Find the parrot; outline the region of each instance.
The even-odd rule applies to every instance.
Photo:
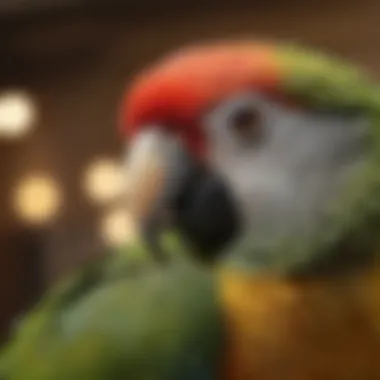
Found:
[[[146,252],[157,250],[172,258],[156,264],[149,260],[133,266],[127,254],[134,247],[126,247],[125,252],[82,271],[51,291],[25,318],[3,349],[0,356],[0,376],[2,380],[117,380],[121,379],[146,380],[333,380],[380,379],[380,273],[377,252],[380,210],[380,88],[370,73],[340,57],[298,44],[252,40],[209,41],[178,49],[141,70],[127,87],[120,103],[119,126],[126,143],[127,208],[140,228]]]

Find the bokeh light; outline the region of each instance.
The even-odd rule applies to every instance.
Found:
[[[116,246],[125,243],[132,242],[136,237],[136,229],[131,216],[125,208],[118,208],[112,210],[107,213],[101,221],[100,227],[101,231],[101,235],[106,244],[112,246]]]
[[[0,94],[0,138],[11,139],[17,139],[25,136],[30,131],[34,124],[37,112],[32,100],[25,92],[19,91],[11,91]]]
[[[17,186],[13,195],[13,204],[18,217],[23,221],[32,224],[42,224],[50,222],[57,216],[62,203],[62,194],[56,181],[51,176],[43,174],[30,174],[22,179]]]
[[[86,193],[92,201],[102,204],[106,203],[114,199],[119,195],[120,195],[123,184],[123,179],[121,166],[114,160],[106,158],[102,158],[93,161],[86,170],[84,177],[84,188]]]

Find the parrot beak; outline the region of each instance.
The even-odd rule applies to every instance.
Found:
[[[174,228],[192,247],[192,252],[205,263],[214,259],[216,255],[230,239],[234,237],[240,228],[240,214],[233,195],[224,180],[216,174],[208,164],[190,153],[181,139],[172,133],[166,132],[161,128],[154,126],[150,128],[145,128],[133,138],[128,148],[126,163],[127,187],[125,192],[128,208],[142,236],[144,242],[147,242],[156,260],[161,262],[166,260],[158,241],[162,231]]]
[[[174,135],[164,131],[156,126],[145,129],[134,137],[127,149],[126,166],[126,183],[125,194],[128,209],[144,238],[154,249],[157,253],[157,257],[163,259],[156,241],[159,233],[170,223],[171,217],[172,203],[180,191],[184,178],[187,176],[190,162],[189,157],[180,140]]]
[[[152,129],[142,133],[135,138],[130,145],[127,153],[126,168],[127,177],[126,182],[126,196],[129,210],[134,220],[140,223],[144,220],[151,210],[163,184],[166,162],[165,152],[166,142],[164,136],[159,132]]]

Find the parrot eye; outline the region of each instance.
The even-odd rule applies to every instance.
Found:
[[[264,129],[264,117],[262,104],[259,98],[250,94],[243,94],[224,102],[213,109],[207,116],[206,123],[209,132],[213,137],[212,141],[224,141],[223,145],[226,144],[230,145],[234,143],[241,147],[251,148],[262,141]]]
[[[260,132],[260,115],[258,110],[251,106],[243,106],[245,107],[240,107],[232,111],[228,118],[228,126],[232,129],[239,139],[251,142],[258,139]]]

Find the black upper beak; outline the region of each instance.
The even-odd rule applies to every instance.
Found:
[[[174,223],[183,236],[189,243],[193,249],[192,251],[195,256],[203,261],[209,262],[214,260],[228,242],[232,240],[239,230],[240,224],[239,214],[230,190],[223,180],[214,173],[210,168],[202,166],[197,166],[191,171],[182,186],[181,191],[177,193],[174,202]]]

